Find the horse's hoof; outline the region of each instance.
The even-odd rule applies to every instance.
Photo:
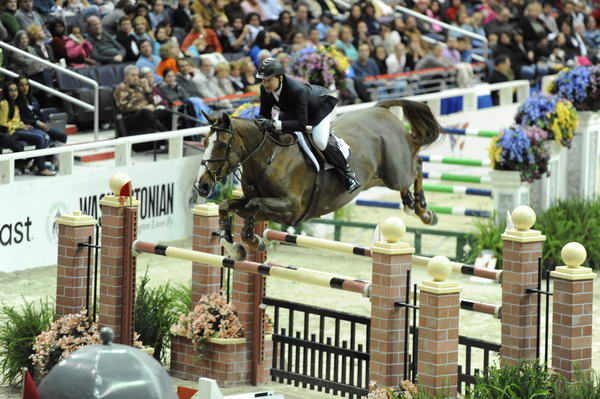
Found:
[[[238,243],[232,243],[222,238],[220,241],[221,246],[225,249],[227,256],[237,261],[241,261],[245,260],[246,256],[246,252],[242,245]]]
[[[433,226],[433,225],[437,225],[438,221],[438,219],[437,214],[433,211],[429,209],[427,209],[426,213],[422,214],[420,217],[421,221],[425,224]]]

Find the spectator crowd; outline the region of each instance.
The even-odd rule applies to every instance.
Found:
[[[243,93],[257,92],[260,82],[254,77],[257,66],[265,57],[277,57],[287,69],[307,49],[332,52],[335,56],[335,66],[350,84],[344,102],[370,101],[364,82],[366,78],[438,67],[444,68],[477,61],[486,62],[488,80],[493,83],[517,79],[537,80],[542,76],[566,66],[596,63],[600,47],[600,7],[597,2],[553,0],[543,3],[520,0],[403,0],[370,0],[351,3],[337,0],[117,0],[0,0],[0,39],[45,60],[75,69],[113,64],[129,64],[123,68],[124,80],[114,90],[115,105],[125,116],[127,130],[137,129],[142,133],[170,128],[169,107],[181,104],[183,112],[191,117],[184,124],[205,122],[202,112],[232,109],[232,98]],[[2,67],[49,86],[57,87],[56,77],[51,68],[15,52],[3,51]],[[20,130],[8,126],[8,115],[0,115],[0,137]],[[398,4],[430,18],[427,22],[396,10]],[[7,107],[0,107],[0,114],[11,110],[11,91],[2,91]],[[433,21],[439,21],[461,28],[463,32],[446,30]],[[464,35],[464,31],[479,35],[481,40]],[[34,144],[42,148],[47,141]]]

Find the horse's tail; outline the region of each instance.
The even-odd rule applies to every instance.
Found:
[[[438,139],[441,128],[435,117],[428,106],[419,102],[399,99],[379,101],[374,106],[388,108],[396,106],[402,107],[404,116],[410,125],[412,130],[413,144],[419,147],[433,143]]]

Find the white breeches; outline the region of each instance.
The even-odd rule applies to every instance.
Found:
[[[316,126],[312,127],[312,136],[316,146],[322,151],[326,148],[330,131],[331,119],[331,112]]]

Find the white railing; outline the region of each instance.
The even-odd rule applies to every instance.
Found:
[[[67,75],[91,85],[94,89],[94,139],[98,141],[99,121],[99,86],[97,82],[89,78],[58,65],[56,65],[43,59],[4,42],[0,40],[0,47],[11,52],[14,52],[31,59],[44,65],[59,71]],[[6,59],[6,53],[4,58]]]
[[[94,111],[96,107],[80,100],[54,89],[41,84],[34,80],[29,80],[30,85],[36,88],[46,92],[54,96],[61,98],[85,109],[89,111]],[[0,67],[0,73],[7,75],[12,78],[17,78],[19,75],[11,71],[4,68]]]
[[[175,159],[183,157],[183,138],[188,136],[205,134],[209,132],[209,127],[200,127],[166,132],[153,133],[58,147],[0,155],[0,184],[11,184],[14,180],[14,161],[18,159],[24,159],[58,154],[60,170],[59,175],[69,175],[73,174],[74,161],[76,152],[109,147],[114,147],[115,155],[115,166],[120,167],[130,165],[132,161],[132,144],[150,142],[162,140],[168,140],[168,159]],[[495,84],[486,84],[471,88],[455,89],[446,90],[441,92],[418,95],[402,98],[426,103],[436,116],[440,116],[441,102],[445,98],[463,97],[463,112],[475,111],[477,107],[477,96],[483,92],[499,92],[499,106],[513,104],[513,94],[516,90],[517,102],[523,102],[529,95],[529,81],[521,80]],[[344,106],[335,109],[335,115],[372,107],[376,102]]]
[[[465,36],[482,41],[484,44],[484,50],[483,57],[487,60],[488,50],[488,41],[486,37],[482,35],[477,34],[455,26],[450,25],[441,21],[434,19],[410,9],[400,6],[395,6],[394,9],[398,11],[412,16],[418,19],[428,22],[428,23],[437,25],[447,30],[457,32]]]

